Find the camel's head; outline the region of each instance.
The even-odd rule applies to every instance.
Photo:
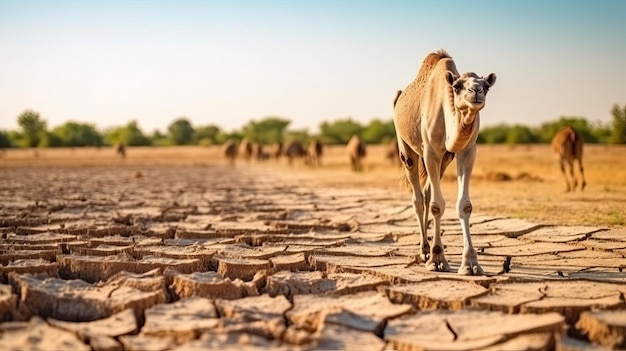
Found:
[[[491,87],[495,84],[496,78],[495,73],[490,73],[485,77],[481,77],[472,72],[467,72],[460,75],[461,76],[455,75],[450,71],[446,71],[446,79],[452,88],[454,95],[454,107],[462,111],[467,109],[477,111],[483,108],[485,103],[487,93]]]

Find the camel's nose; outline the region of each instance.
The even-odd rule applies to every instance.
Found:
[[[470,91],[468,92],[477,93],[481,93],[483,92],[483,88],[481,86],[477,86],[475,87],[467,89]]]

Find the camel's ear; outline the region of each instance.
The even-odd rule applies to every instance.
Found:
[[[446,80],[450,85],[454,85],[453,84],[457,77],[450,71],[447,71],[446,74]]]
[[[491,87],[495,84],[496,78],[496,74],[494,73],[489,73],[484,79],[489,85]]]

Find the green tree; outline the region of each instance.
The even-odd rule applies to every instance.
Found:
[[[396,138],[395,135],[395,128],[394,124],[393,119],[387,121],[383,121],[378,119],[374,119],[365,128],[362,133],[362,136],[365,143],[370,144],[378,144],[383,143]]]
[[[208,125],[204,126],[196,127],[196,138],[199,145],[220,145],[226,140],[222,138],[223,134],[222,130],[218,126],[214,125]]]
[[[171,144],[171,140],[163,133],[159,130],[157,129],[156,128],[148,138],[151,140],[151,145],[156,146],[170,146]]]
[[[622,106],[616,104],[611,108],[611,113],[613,118],[611,127],[611,133],[609,137],[609,142],[613,144],[622,144],[626,143],[626,105]]]
[[[10,130],[6,133],[8,137],[11,142],[12,147],[20,147],[24,145],[25,145],[24,137],[20,131],[16,130]]]
[[[599,141],[594,134],[590,125],[586,118],[582,117],[562,116],[558,120],[554,121],[546,122],[540,125],[537,133],[540,139],[539,141],[546,143],[550,143],[555,134],[563,127],[569,125],[573,127],[580,135],[584,142],[589,143],[595,143]]]
[[[597,121],[592,123],[591,124],[591,129],[594,136],[599,143],[609,143],[612,132],[612,122],[605,123],[601,121]]]
[[[188,119],[184,117],[180,117],[173,122],[168,126],[168,136],[174,145],[189,145],[194,143],[195,139],[195,131]]]
[[[46,131],[47,132],[43,132],[40,138],[39,142],[38,147],[48,148],[49,147],[60,147],[65,146],[63,140],[56,134],[52,132]]]
[[[337,120],[332,123],[324,122],[320,125],[320,137],[325,144],[346,144],[353,134],[361,136],[364,130],[363,126],[350,118]]]
[[[64,146],[72,147],[93,146],[101,146],[103,143],[103,137],[93,124],[81,123],[73,121],[69,121],[64,124],[53,129],[52,134],[56,135],[61,141]]]
[[[308,133],[308,129],[304,128],[303,129],[295,130],[290,130],[286,132],[285,136],[285,140],[296,140],[302,143],[304,144],[302,145],[307,145],[311,138],[310,134]]]
[[[30,110],[26,110],[20,114],[17,119],[17,124],[21,127],[23,136],[26,147],[35,147],[39,144],[41,139],[44,135],[46,131],[47,125],[46,121],[42,119],[38,113],[34,111]]]
[[[508,129],[506,136],[506,143],[510,145],[521,144],[528,144],[535,143],[539,141],[539,136],[536,135],[530,127],[522,125],[514,125]]]
[[[8,132],[4,131],[5,130],[0,130],[0,148],[11,148],[12,146],[11,140]]]
[[[151,142],[149,138],[145,136],[145,135],[138,125],[137,120],[131,120],[126,126],[120,127],[114,127],[109,130],[105,133],[105,139],[110,146],[117,143],[122,143],[128,146],[144,146],[151,145]]]
[[[489,144],[499,144],[507,142],[507,136],[509,131],[511,127],[506,124],[499,124],[493,126],[483,127],[479,132],[479,136],[478,141],[483,142]]]
[[[263,119],[257,122],[257,121],[252,120],[242,128],[242,135],[251,140],[265,144],[270,144],[276,142],[283,142],[285,139],[285,135],[286,129],[291,122],[290,120],[275,116],[271,116]]]

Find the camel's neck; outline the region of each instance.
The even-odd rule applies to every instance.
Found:
[[[446,135],[445,146],[448,151],[456,153],[463,150],[474,140],[479,128],[479,110],[462,109],[458,109],[454,107],[453,101],[449,101],[444,108],[444,116],[446,131]]]

